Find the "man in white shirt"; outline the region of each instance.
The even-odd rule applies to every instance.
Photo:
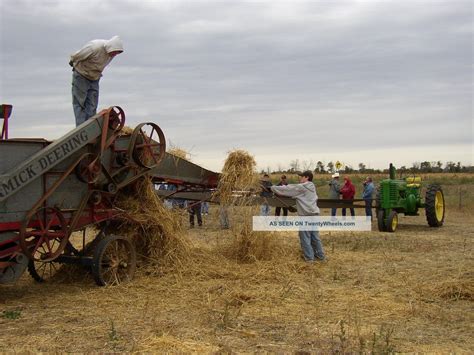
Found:
[[[89,118],[96,114],[99,96],[99,81],[105,68],[112,60],[117,55],[123,52],[123,45],[122,41],[117,35],[108,40],[104,40],[100,39],[91,41],[78,51],[71,56],[69,64],[73,67],[72,89],[73,107],[77,126],[84,122]]]

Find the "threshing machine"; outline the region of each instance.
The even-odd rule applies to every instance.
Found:
[[[398,214],[402,213],[409,216],[414,216],[418,215],[420,209],[424,209],[429,226],[434,227],[439,227],[443,225],[445,214],[445,208],[444,195],[441,187],[436,184],[427,185],[424,202],[421,193],[422,186],[420,177],[408,177],[404,179],[396,179],[396,168],[390,163],[389,174],[389,179],[381,180],[376,197],[376,204],[378,227],[379,231],[384,231],[393,232],[397,229],[398,223]]]
[[[36,281],[43,281],[55,274],[58,263],[77,263],[91,268],[93,277],[98,285],[116,284],[132,278],[136,267],[136,254],[134,245],[127,237],[107,234],[107,226],[109,222],[119,218],[126,218],[127,211],[121,210],[113,203],[123,188],[145,175],[151,175],[155,181],[168,180],[198,186],[215,187],[218,175],[166,153],[165,137],[162,131],[155,123],[149,122],[139,124],[130,135],[122,132],[126,116],[120,107],[112,107],[102,111],[57,140],[50,142],[43,139],[12,139],[0,140],[0,283],[15,282],[27,268]],[[89,226],[96,226],[99,232],[92,242],[95,246],[91,253],[85,253],[86,239],[85,229]],[[83,231],[82,249],[70,242],[71,233]]]

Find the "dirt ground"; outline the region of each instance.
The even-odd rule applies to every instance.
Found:
[[[428,228],[424,214],[417,217],[400,217],[400,226],[395,234],[379,233],[374,223],[373,232],[324,232],[321,237],[329,259],[327,263],[306,264],[301,259],[297,233],[272,234],[268,246],[268,259],[243,263],[235,260],[229,250],[233,236],[232,231],[219,229],[216,208],[211,209],[211,215],[204,217],[204,227],[188,230],[188,236],[194,243],[189,259],[174,269],[163,269],[158,276],[151,275],[143,267],[130,284],[113,287],[97,287],[86,272],[74,279],[48,284],[36,284],[26,273],[16,285],[0,286],[0,352],[60,352],[167,351],[232,352],[275,351],[338,353],[343,352],[399,352],[472,353],[474,349],[474,285],[473,256],[474,218],[470,209],[458,210],[452,205],[448,210],[445,225],[441,228]]]

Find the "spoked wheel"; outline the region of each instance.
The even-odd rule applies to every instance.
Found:
[[[44,262],[32,260],[30,260],[28,266],[28,271],[32,278],[36,281],[41,283],[45,282],[49,282],[57,273],[59,269],[59,265],[53,261]]]
[[[119,132],[124,126],[125,122],[125,114],[121,107],[117,106],[115,106],[108,109],[109,119],[109,128],[115,131],[115,132]]]
[[[149,122],[147,123],[142,123],[135,128],[132,134],[129,147],[129,156],[133,157],[134,162],[142,167],[151,168],[155,166],[163,159],[166,149],[165,137],[161,129],[154,123]]]
[[[31,260],[30,258],[28,265],[28,271],[32,278],[36,281],[40,283],[50,282],[58,272],[60,267],[60,264],[54,261],[45,261],[47,262]],[[77,253],[77,250],[68,242],[65,249],[64,253],[69,255],[72,254]]]
[[[102,239],[95,249],[93,259],[92,272],[95,282],[100,286],[118,285],[118,284],[132,280],[136,269],[136,253],[135,248],[131,241],[125,237],[114,235],[109,235]]]
[[[67,245],[69,236],[66,222],[61,211],[56,208],[50,207],[37,209],[33,214],[29,213],[26,220],[21,224],[19,240],[22,251],[30,260],[46,262],[51,261],[58,257],[63,251]]]
[[[430,227],[439,227],[443,225],[445,216],[445,204],[443,191],[439,185],[430,185],[427,190],[425,200],[425,209],[427,221]]]

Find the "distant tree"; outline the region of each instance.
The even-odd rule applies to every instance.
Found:
[[[299,170],[300,164],[299,165],[299,161],[300,160],[296,159],[292,161],[291,160],[290,167],[292,172],[300,171]]]
[[[432,172],[432,170],[431,163],[427,161],[423,161],[422,163],[421,161],[419,168],[421,172],[426,173]]]
[[[420,170],[420,164],[419,162],[415,162],[413,163],[412,164],[412,168],[409,170],[413,173],[419,172]]]
[[[331,173],[335,172],[334,171],[334,163],[331,161],[327,163],[327,171]]]
[[[361,173],[365,173],[366,171],[366,166],[365,164],[361,162],[361,163],[358,164],[358,171]]]
[[[302,165],[302,170],[304,171],[309,170],[313,170],[314,162],[313,160],[308,161],[304,160],[301,165]]]
[[[325,173],[324,164],[324,163],[320,161],[319,160],[316,164],[315,172],[316,171],[320,173]]]
[[[351,167],[353,166],[347,165],[344,168],[344,173],[349,174],[354,172],[354,169]]]
[[[456,164],[453,162],[451,161],[447,161],[449,162],[446,162],[445,166],[445,170],[448,172],[455,172],[456,168]]]

